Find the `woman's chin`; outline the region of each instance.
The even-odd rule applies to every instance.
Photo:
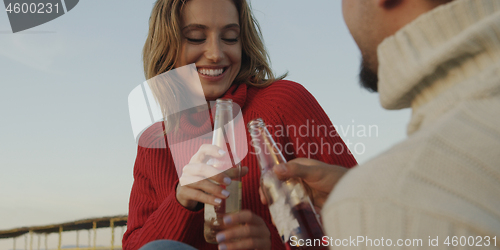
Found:
[[[206,91],[205,94],[205,99],[208,101],[214,101],[224,95],[224,93],[228,90],[223,91],[219,90],[217,91],[211,90],[213,91]]]

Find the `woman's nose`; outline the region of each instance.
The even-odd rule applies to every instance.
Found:
[[[206,58],[213,62],[218,62],[222,60],[224,56],[220,42],[214,39],[212,39],[207,45],[207,46],[205,54]]]

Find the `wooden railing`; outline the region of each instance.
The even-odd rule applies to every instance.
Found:
[[[122,249],[121,244],[121,237],[118,244],[115,243],[115,230],[118,226],[122,228],[122,234],[127,222],[127,215],[119,215],[119,216],[95,218],[74,221],[65,223],[31,227],[24,227],[7,230],[0,230],[0,239],[5,239],[12,238],[13,244],[13,250],[22,249],[28,250],[41,249],[48,250],[52,249],[79,250],[115,250]],[[111,232],[110,246],[97,246],[97,228],[110,228]],[[75,247],[63,247],[62,244],[63,232],[69,232],[71,231],[76,232],[76,238]],[[57,247],[49,248],[47,242],[48,235],[58,233],[58,242]],[[79,234],[84,230],[88,230],[88,241],[86,245],[81,245]],[[23,248],[17,248],[16,243],[17,239],[24,235],[25,241]],[[41,238],[45,238],[44,245],[42,249],[41,242]],[[34,235],[38,238],[37,243],[34,242]]]

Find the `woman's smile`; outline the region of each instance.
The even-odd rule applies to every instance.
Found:
[[[240,37],[240,28],[238,11],[232,1],[228,0],[192,0],[187,2],[182,10],[182,42],[176,67],[184,66],[195,62],[205,96],[206,100],[214,100],[220,97],[231,87],[241,68],[242,48]]]
[[[223,78],[228,67],[229,66],[224,67],[220,66],[210,66],[212,67],[207,66],[203,66],[201,67],[197,67],[197,70],[200,76],[201,77],[209,81],[218,81]]]

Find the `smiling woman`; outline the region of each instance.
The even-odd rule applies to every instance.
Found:
[[[214,100],[223,94],[229,88],[241,69],[241,57],[242,51],[240,37],[240,30],[238,12],[233,4],[229,1],[188,1],[182,10],[182,41],[179,55],[179,59],[176,63],[176,67],[186,65],[191,63],[195,63],[198,71],[205,96],[207,100]]]
[[[307,157],[350,168],[357,163],[347,149],[334,154],[330,149],[335,145],[348,149],[334,129],[328,117],[311,94],[300,84],[274,76],[269,66],[268,56],[263,44],[259,27],[245,0],[157,0],[150,19],[150,27],[143,53],[145,75],[148,79],[189,64],[195,64],[206,101],[210,102],[219,98],[230,99],[240,107],[243,120],[247,122],[260,117],[268,124],[277,144],[289,146],[285,158],[289,160],[299,157]],[[206,133],[212,131],[213,125],[206,109],[192,109],[176,113],[177,101],[175,88],[185,87],[168,84],[163,88],[156,88],[150,83],[151,88],[164,114],[176,114],[173,118],[169,116],[166,122],[155,123],[141,135],[134,171],[134,182],[130,197],[128,226],[123,239],[123,249],[137,249],[149,242],[165,239],[183,242],[200,249],[285,249],[280,235],[272,223],[268,209],[259,202],[259,170],[256,155],[248,154],[241,162],[242,166],[249,166],[243,171],[242,186],[242,205],[243,211],[224,218],[223,231],[217,234],[218,245],[206,243],[203,235],[204,221],[203,204],[218,205],[231,194],[217,183],[229,184],[232,178],[224,173],[212,176],[203,174],[214,167],[207,163],[208,159],[221,157],[226,153],[211,145],[211,136]],[[276,128],[293,127],[308,130],[306,134],[313,136],[275,134]],[[202,181],[180,186],[177,169],[182,169],[183,175],[191,175]],[[329,137],[314,134],[308,124],[313,124],[327,128]],[[246,143],[252,140],[244,134],[235,140]],[[165,148],[147,147],[164,143],[168,139],[169,146]],[[161,243],[146,246],[157,246]]]
[[[260,27],[254,18],[246,1],[201,1],[172,0],[168,1],[157,1],[152,11],[148,36],[143,51],[144,70],[146,78],[150,79],[169,70],[195,62],[199,72],[202,85],[207,100],[214,100],[222,95],[234,83],[244,83],[254,86],[264,87],[286,76],[275,77],[269,65],[268,55],[261,37]],[[176,103],[169,102],[176,91],[172,87],[166,91],[156,91],[157,98],[165,101],[160,104],[165,113],[173,114],[177,107]],[[177,126],[177,122],[167,124],[167,131]],[[218,74],[221,70],[223,71],[222,75]]]

